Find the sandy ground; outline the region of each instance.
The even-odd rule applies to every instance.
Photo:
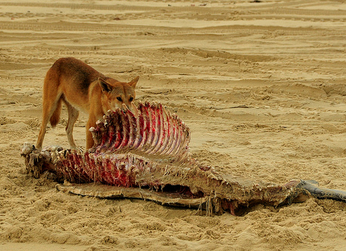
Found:
[[[81,59],[105,74],[125,82],[140,75],[136,100],[159,102],[178,114],[190,128],[192,133],[191,152],[194,157],[224,173],[278,183],[283,183],[296,178],[317,180],[324,187],[345,190],[346,120],[346,3],[342,1],[303,0],[254,2],[221,0],[209,1],[162,1],[138,0],[122,1],[102,0],[6,1],[0,0],[0,250],[236,250],[346,250],[346,205],[340,202],[311,199],[304,203],[278,208],[260,206],[246,215],[238,217],[229,214],[208,217],[191,210],[162,207],[154,203],[134,200],[102,200],[69,195],[56,191],[54,182],[30,177],[25,173],[24,160],[20,156],[20,150],[24,142],[36,142],[41,119],[42,85],[46,71],[60,57],[72,56]],[[67,118],[65,109],[57,129],[48,129],[44,144],[68,147],[64,128]],[[88,115],[81,115],[76,125],[74,134],[78,145],[85,146],[85,125]]]

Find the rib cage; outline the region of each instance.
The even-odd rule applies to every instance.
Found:
[[[96,127],[90,128],[94,141],[94,147],[85,153],[74,150],[61,151],[57,153],[57,158],[55,171],[66,180],[79,183],[98,182],[111,185],[128,187],[141,186],[159,186],[164,185],[161,181],[151,180],[150,176],[154,173],[162,175],[165,171],[168,162],[171,166],[178,165],[185,165],[186,162],[193,166],[194,160],[189,157],[189,145],[190,137],[189,128],[176,116],[166,111],[161,104],[151,104],[147,102],[138,104],[138,113],[136,116],[126,108],[113,111],[108,111],[104,118],[104,122],[98,121]]]
[[[182,160],[188,157],[189,151],[190,134],[189,129],[176,115],[172,115],[163,108],[161,104],[149,104],[147,101],[145,104],[139,103],[138,110],[139,114],[136,116],[128,110],[123,110],[109,111],[104,117],[104,122],[98,121],[96,128],[92,127],[90,130],[92,134],[95,143],[93,149],[89,150],[95,154],[108,153],[117,154],[127,152],[133,152],[140,155],[144,155],[150,157],[156,156],[162,159],[170,159],[170,161],[177,161]]]

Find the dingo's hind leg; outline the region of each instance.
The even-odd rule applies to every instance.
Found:
[[[61,91],[59,89],[59,78],[56,70],[52,67],[47,73],[44,81],[43,92],[43,97],[42,118],[42,122],[39,134],[36,145],[36,149],[41,149],[46,131],[46,128],[49,121],[51,122],[52,127],[55,127],[59,121],[60,113],[61,109],[62,95]]]
[[[43,105],[42,118],[42,122],[36,146],[37,149],[41,149],[46,131],[47,125],[49,121],[50,120],[52,127],[55,127],[59,120],[61,108],[61,96],[59,96],[52,100],[48,99],[44,96]]]
[[[64,103],[65,103],[68,109],[68,121],[66,127],[66,132],[67,136],[71,149],[75,149],[77,148],[73,138],[73,128],[76,121],[79,115],[79,111],[75,108],[68,102],[64,99]]]

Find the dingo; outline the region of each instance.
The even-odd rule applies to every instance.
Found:
[[[109,110],[113,110],[116,108],[122,108],[125,104],[129,110],[136,114],[136,108],[132,103],[135,98],[135,87],[138,81],[139,77],[137,77],[128,83],[121,82],[105,76],[83,62],[74,58],[61,58],[56,61],[48,71],[44,80],[43,95],[43,119],[36,146],[37,149],[41,149],[46,131],[48,120],[54,128],[59,121],[61,109],[61,103],[64,102],[68,110],[68,120],[66,128],[67,137],[71,148],[75,150],[76,146],[72,134],[74,125],[79,115],[79,110],[83,111],[89,114],[89,118],[86,127],[86,149],[93,147],[93,140],[89,128],[96,125],[96,120],[102,120],[105,113]]]

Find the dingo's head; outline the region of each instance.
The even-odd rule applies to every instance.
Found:
[[[139,79],[139,76],[127,83],[118,81],[114,79],[110,78],[103,78],[99,77],[99,82],[102,91],[101,100],[103,112],[105,113],[109,110],[114,110],[117,108],[123,108],[125,105],[132,113],[137,114],[137,110],[133,102],[135,98],[135,87]]]

